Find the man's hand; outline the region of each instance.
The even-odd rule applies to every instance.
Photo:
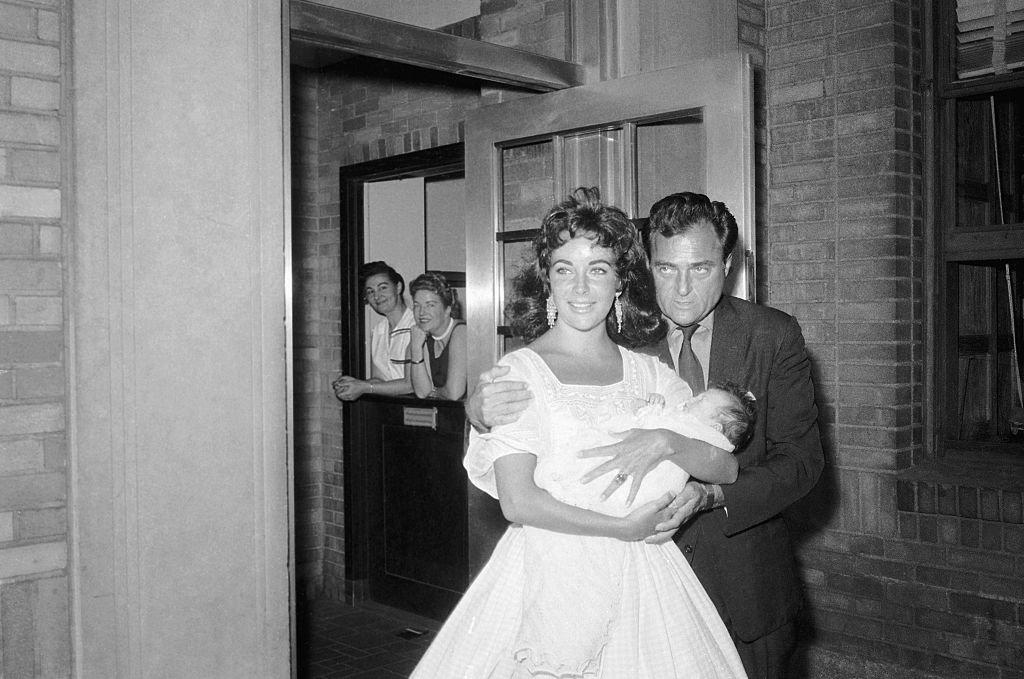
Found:
[[[702,483],[690,480],[683,489],[674,499],[667,509],[671,514],[670,518],[655,526],[655,533],[644,539],[646,543],[659,544],[670,540],[681,525],[691,519],[705,503],[708,494],[707,487]]]
[[[518,381],[494,381],[510,372],[508,366],[495,366],[481,374],[473,393],[465,400],[465,408],[469,421],[475,429],[485,431],[496,425],[514,423],[527,407],[532,397],[526,383]]]
[[[622,433],[622,438],[616,443],[580,451],[579,456],[584,458],[612,457],[580,478],[583,483],[587,483],[606,474],[614,471],[618,472],[601,496],[602,501],[611,496],[628,477],[632,477],[632,483],[626,501],[627,505],[633,503],[645,475],[674,452],[662,430],[654,429],[632,429]]]

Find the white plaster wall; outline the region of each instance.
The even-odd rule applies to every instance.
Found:
[[[70,433],[75,671],[79,677],[283,677],[289,675],[289,466],[286,331],[287,233],[281,0],[183,0],[157,4],[136,0],[93,0],[73,3],[74,143],[73,263],[70,272]]]
[[[364,261],[385,261],[403,276],[406,286],[404,297],[407,305],[411,308],[412,299],[408,287],[409,283],[424,271],[424,180],[421,177],[364,183]],[[364,310],[365,339],[368,347],[373,328],[381,318],[366,304]],[[370,357],[367,351],[365,370],[368,376],[370,369]]]

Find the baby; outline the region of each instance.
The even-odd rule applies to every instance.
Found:
[[[662,394],[651,393],[635,412],[621,415],[608,421],[602,432],[593,432],[594,440],[578,441],[580,450],[610,443],[608,435],[633,429],[666,429],[729,451],[741,448],[751,436],[756,413],[755,399],[751,393],[733,384],[716,385],[674,407],[668,407]],[[663,461],[647,474],[632,504],[626,504],[630,483],[624,483],[606,500],[599,498],[614,476],[615,471],[581,485],[576,478],[565,477],[559,488],[545,488],[556,498],[573,505],[612,515],[623,516],[636,507],[659,498],[667,492],[678,492],[689,478],[688,473],[672,462]]]

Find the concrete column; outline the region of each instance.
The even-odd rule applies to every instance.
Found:
[[[286,294],[290,245],[286,195],[281,0],[142,2],[138,0],[95,0],[73,4],[74,156],[73,247],[69,330],[70,490],[72,529],[73,642],[77,677],[286,677],[289,671],[289,484],[290,464]]]

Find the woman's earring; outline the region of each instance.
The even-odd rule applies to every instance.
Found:
[[[623,313],[621,301],[620,302],[621,290],[615,293],[614,310],[616,318],[616,322],[617,332],[621,335],[623,322]]]
[[[549,328],[554,327],[557,317],[557,307],[549,295],[546,301],[546,312],[547,324]]]

